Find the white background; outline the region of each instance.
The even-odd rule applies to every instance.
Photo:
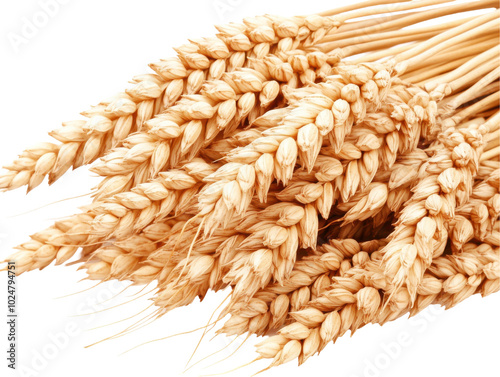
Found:
[[[214,34],[213,24],[240,20],[246,16],[265,14],[296,15],[322,11],[344,3],[340,1],[203,0],[176,2],[163,0],[123,1],[67,0],[30,39],[16,50],[9,41],[9,33],[21,34],[24,17],[32,20],[42,8],[37,0],[7,1],[0,2],[0,101],[1,107],[0,164],[7,164],[23,149],[36,142],[50,139],[45,134],[65,120],[78,119],[79,112],[124,88],[131,76],[148,71],[147,63],[173,55],[172,48],[192,38]],[[92,287],[94,283],[80,280],[86,275],[75,267],[51,267],[41,271],[30,272],[18,279],[19,345],[17,362],[25,367],[26,373],[12,374],[6,367],[6,274],[0,274],[0,311],[3,324],[0,331],[0,375],[47,376],[176,376],[181,374],[188,359],[201,335],[200,331],[140,347],[124,355],[119,354],[146,341],[197,328],[207,323],[210,314],[228,293],[210,294],[205,301],[172,312],[152,324],[129,335],[88,348],[83,347],[117,333],[133,323],[133,319],[95,330],[90,329],[130,317],[148,306],[147,296],[92,316],[73,317],[77,314],[89,313],[128,301],[138,289],[126,291],[113,300],[100,304],[124,286],[119,284],[104,285],[66,298],[56,298]],[[429,310],[410,321],[402,319],[382,327],[369,325],[350,338],[346,336],[298,369],[295,362],[266,372],[267,376],[290,376],[313,375],[346,377],[377,376],[440,376],[499,375],[500,295],[484,298],[474,296],[450,311]],[[83,168],[69,173],[50,188],[45,182],[26,197],[23,189],[0,194],[0,253],[5,258],[14,246],[28,239],[28,235],[49,226],[54,219],[77,212],[77,207],[88,202],[89,197],[68,200],[34,211],[39,207],[58,200],[88,193],[98,181]],[[184,375],[193,376],[227,371],[254,359],[253,346],[257,341],[253,336],[229,359],[210,368],[205,367],[231,354],[243,339],[238,339],[224,350],[191,369]],[[194,357],[195,361],[228,344],[228,340],[219,336],[210,342],[209,334]],[[230,374],[234,376],[249,376],[268,365],[260,362]],[[403,346],[393,346],[401,337],[409,339]],[[214,6],[227,4],[226,12],[217,12]],[[13,217],[27,211],[31,213]]]

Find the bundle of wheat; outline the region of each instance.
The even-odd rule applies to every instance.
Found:
[[[230,316],[218,333],[272,335],[258,346],[259,358],[272,359],[271,367],[298,358],[300,364],[351,329],[352,333],[369,323],[384,323],[435,304],[451,307],[477,292],[485,296],[500,290],[500,212],[499,11],[494,0],[436,6],[436,1],[423,1],[387,5],[374,1],[306,17],[258,17],[219,27],[217,36],[195,40],[176,49],[178,56],[149,65],[156,72],[135,77],[131,88],[83,113],[89,120],[68,122],[50,134],[62,144],[44,143],[23,152],[0,177],[0,187],[9,190],[28,184],[28,191],[39,185],[47,174],[51,184],[72,167],[93,163],[91,170],[104,178],[94,192],[94,201],[81,211],[34,235],[6,260],[15,262],[17,274],[69,261],[81,247],[79,261],[91,280],[127,280],[134,284],[156,283],[154,298],[158,316],[214,291],[230,287],[232,296],[217,320]],[[462,12],[454,21],[421,27],[420,22]],[[408,12],[433,5],[430,9]]]

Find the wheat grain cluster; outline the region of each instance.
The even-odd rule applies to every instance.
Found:
[[[450,308],[474,294],[488,295],[500,290],[500,91],[499,2],[486,0],[462,3],[423,0],[393,3],[373,0],[318,14],[297,17],[261,16],[218,27],[216,36],[197,39],[175,49],[177,56],[150,64],[152,72],[134,77],[130,88],[82,113],[86,119],[67,122],[49,134],[60,143],[41,143],[26,150],[0,174],[0,189],[11,190],[27,185],[28,192],[43,182],[45,175],[51,184],[71,169],[92,163],[90,170],[103,178],[93,192],[93,201],[78,212],[31,236],[6,261],[15,261],[18,274],[69,261],[80,263],[92,281],[124,280],[136,285],[153,285],[157,318],[210,292],[228,289],[231,293],[216,322],[223,323],[217,333],[232,335],[254,334],[267,337],[257,346],[258,359],[269,359],[271,368],[298,358],[299,365],[337,339],[370,323],[384,324],[407,314],[415,315],[433,303]]]

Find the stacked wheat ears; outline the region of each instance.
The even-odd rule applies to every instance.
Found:
[[[374,0],[315,15],[296,17],[261,16],[219,27],[216,37],[201,38],[176,48],[177,56],[149,64],[154,72],[134,77],[130,88],[82,113],[87,119],[67,122],[49,134],[60,143],[42,143],[22,152],[0,177],[0,187],[8,191],[26,185],[31,191],[47,176],[51,184],[71,168],[93,163],[90,170],[104,178],[93,193],[93,202],[75,214],[34,235],[7,259],[15,261],[19,273],[69,261],[80,248],[79,260],[91,280],[126,280],[135,285],[154,285],[155,319],[208,293],[230,287],[231,293],[217,321],[227,320],[217,332],[229,335],[271,335],[257,346],[258,359],[271,359],[270,368],[297,358],[302,363],[348,331],[354,332],[368,323],[384,324],[408,313],[413,316],[433,303],[450,308],[477,292],[485,296],[500,290],[500,204],[499,19],[498,2],[486,0],[446,4],[435,0],[390,3]]]

